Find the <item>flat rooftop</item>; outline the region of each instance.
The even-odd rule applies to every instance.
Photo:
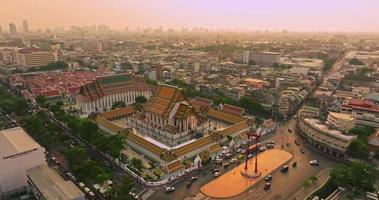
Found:
[[[46,165],[41,165],[27,170],[27,174],[29,178],[38,189],[45,199],[51,200],[55,199],[63,200],[80,199],[84,199],[85,197],[84,193],[75,185],[70,181],[66,181],[59,175],[55,171],[51,169]]]
[[[19,127],[15,127],[15,128],[6,129],[4,130],[0,130],[0,155],[2,158],[18,154],[25,152],[30,151],[41,148],[41,146],[32,138],[25,132],[23,128]]]

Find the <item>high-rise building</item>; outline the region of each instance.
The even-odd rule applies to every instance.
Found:
[[[16,35],[17,34],[16,25],[14,23],[10,23],[9,26],[9,30],[11,35]]]
[[[23,20],[22,27],[23,25],[23,32],[25,33],[29,32],[28,23],[26,20]]]

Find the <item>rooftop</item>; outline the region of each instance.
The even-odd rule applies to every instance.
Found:
[[[9,156],[15,155],[40,148],[42,147],[36,142],[20,127],[16,127],[14,128],[7,129],[3,130],[0,130],[0,156],[3,158]]]
[[[309,118],[305,118],[304,120],[307,124],[329,136],[333,137],[337,139],[341,139],[341,140],[349,142],[355,139],[356,139],[357,136],[353,135],[346,135],[341,132],[341,131],[333,129],[324,123],[317,119]]]
[[[332,112],[329,112],[329,116],[330,115],[335,118],[341,120],[346,121],[344,122],[349,122],[354,121],[354,118],[350,116],[352,115],[347,114]]]
[[[40,165],[38,166],[27,170],[27,174],[29,178],[38,189],[41,194],[48,200],[57,200],[55,199],[63,200],[80,199],[84,199],[84,193],[79,189],[70,181],[66,181],[56,172],[51,169],[46,165]]]

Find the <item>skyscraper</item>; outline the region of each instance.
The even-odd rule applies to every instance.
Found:
[[[24,19],[22,24],[23,28],[23,32],[25,33],[29,32],[28,26],[28,22],[25,20]]]
[[[11,35],[16,35],[17,34],[16,25],[14,23],[10,23],[9,26],[9,30]]]

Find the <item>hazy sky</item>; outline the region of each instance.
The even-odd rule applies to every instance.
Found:
[[[123,29],[127,27],[156,27],[160,26],[173,28],[190,27],[233,28],[263,30],[278,30],[285,29],[301,31],[379,31],[379,0],[0,0],[0,25],[6,30],[10,22],[15,23],[19,30],[23,19],[28,20],[30,29],[43,28],[62,26],[67,28],[73,25],[92,25],[105,24],[117,29]]]

